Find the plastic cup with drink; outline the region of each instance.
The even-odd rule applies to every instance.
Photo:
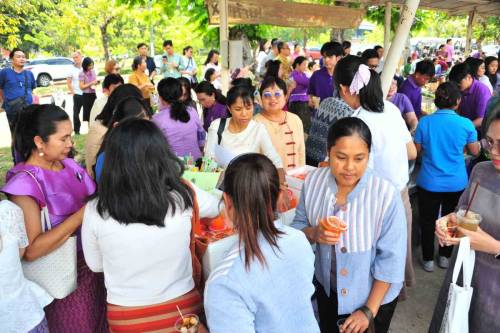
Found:
[[[175,324],[175,328],[178,332],[183,333],[197,333],[198,331],[199,326],[200,322],[198,316],[194,314],[186,314],[181,317],[177,320]]]

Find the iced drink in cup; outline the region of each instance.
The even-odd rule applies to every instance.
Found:
[[[343,232],[347,230],[347,226],[345,222],[341,221],[338,217],[334,216],[328,216],[328,217],[320,219],[319,223],[320,225],[324,230],[332,232],[337,233]]]
[[[469,210],[465,216],[466,208],[461,208],[456,214],[457,222],[459,227],[472,231],[477,231],[477,229],[482,220],[482,219],[481,215]]]
[[[183,333],[197,333],[198,331],[199,323],[199,319],[197,315],[193,314],[187,314],[177,320],[175,324],[175,327],[178,332]]]

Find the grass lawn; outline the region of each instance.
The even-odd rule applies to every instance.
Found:
[[[13,166],[11,154],[11,148],[0,148],[0,188],[4,185],[5,181],[5,177],[8,170]],[[84,164],[84,147],[85,143],[86,135],[81,135],[77,136],[74,136],[73,139],[77,153],[76,159],[80,164]],[[5,199],[4,194],[0,193],[0,199]]]

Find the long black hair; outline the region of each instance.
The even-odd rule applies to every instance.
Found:
[[[472,57],[468,57],[465,61],[466,64],[468,64],[471,70],[473,76],[477,81],[479,78],[479,77],[477,73],[479,69],[479,67],[485,62],[481,59],[479,59]]]
[[[369,151],[371,150],[372,142],[372,137],[371,132],[367,124],[362,120],[358,118],[354,117],[345,117],[337,121],[329,128],[327,140],[327,148],[329,152],[339,139],[343,137],[349,137],[354,135],[358,135],[367,145]]]
[[[139,99],[143,99],[141,91],[134,85],[132,84],[124,84],[119,86],[112,92],[107,101],[100,114],[96,116],[95,120],[99,120],[104,126],[108,127],[112,124],[111,120],[116,107],[120,101],[128,97],[135,97]]]
[[[370,69],[370,79],[367,85],[360,90],[359,94],[361,106],[368,111],[377,112],[384,112],[384,101],[380,78],[378,74],[374,70]],[[334,74],[334,80],[338,91],[340,91],[340,85],[348,87],[351,85],[354,77],[358,70],[360,65],[363,64],[363,59],[357,56],[349,55],[340,60],[335,67]]]
[[[248,269],[252,261],[256,258],[262,265],[266,265],[266,260],[259,244],[258,239],[260,234],[273,247],[279,250],[278,239],[283,233],[275,226],[274,222],[277,218],[276,211],[279,192],[279,178],[277,170],[269,158],[262,154],[252,153],[242,155],[234,159],[229,165],[225,172],[223,187],[224,191],[232,201],[234,209],[233,223],[238,232],[239,242],[245,248],[245,267]]]
[[[281,61],[277,60],[270,60],[265,64],[266,68],[266,71],[264,77],[264,79],[271,76],[277,78],[279,78],[279,71],[281,63]]]
[[[192,107],[196,110],[196,104],[194,100],[192,99],[191,88],[192,90],[192,85],[189,79],[185,77],[179,77],[178,80],[181,85],[181,88],[186,90],[187,94],[187,98],[182,102],[188,107]],[[184,91],[183,89],[183,93],[184,95]]]
[[[217,50],[213,49],[211,50],[210,50],[208,54],[205,63],[204,61],[204,65],[206,65],[211,62],[212,57],[216,54],[219,55],[219,52]],[[215,62],[217,63],[213,63],[216,65],[218,65],[218,62]]]
[[[158,84],[158,92],[162,100],[170,105],[171,108],[170,113],[170,117],[174,120],[179,121],[185,123],[189,122],[190,118],[186,105],[180,100],[182,96],[182,88],[181,84],[178,79],[172,78],[163,78]]]
[[[14,137],[14,147],[19,154],[22,161],[27,161],[31,155],[37,148],[33,139],[38,135],[44,142],[48,142],[50,136],[54,134],[57,130],[57,124],[60,122],[69,120],[69,116],[64,110],[57,106],[52,104],[43,104],[41,105],[30,105],[24,108],[18,115],[18,120],[15,128]]]
[[[497,83],[498,78],[497,77],[497,73],[492,73],[490,74],[488,70],[489,65],[493,62],[496,61],[498,62],[498,58],[493,56],[489,56],[485,58],[485,66],[486,72],[485,72],[491,83],[493,87],[495,87]]]
[[[265,48],[265,44],[267,43],[267,39],[261,39],[259,42],[259,52],[263,51],[264,52],[268,51]]]
[[[97,198],[97,212],[104,218],[110,217],[123,224],[140,223],[152,226],[164,227],[167,214],[174,215],[178,209],[183,211],[193,207],[193,194],[189,186],[181,180],[183,169],[182,163],[171,151],[165,137],[155,124],[147,120],[135,119],[130,119],[122,122],[110,131],[105,151],[106,157],[104,163],[102,175],[99,181],[99,191],[91,198]]]

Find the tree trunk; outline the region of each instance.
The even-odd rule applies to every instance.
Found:
[[[104,22],[104,23],[99,26],[101,34],[101,38],[104,51],[104,56],[106,61],[110,60],[109,45],[110,37],[107,31],[108,26],[115,17],[113,16],[111,17],[107,17]]]
[[[481,53],[482,51],[482,44],[485,38],[485,34],[487,27],[487,19],[482,17],[480,23],[482,28],[479,35],[477,41],[476,39],[476,44],[479,52]]]

